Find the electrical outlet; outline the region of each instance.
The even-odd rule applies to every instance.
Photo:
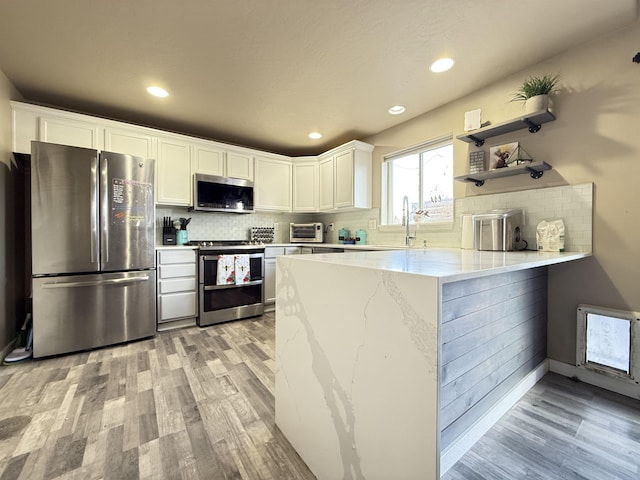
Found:
[[[334,223],[330,223],[329,225],[328,223],[328,231],[332,231],[330,232],[334,231]]]
[[[368,222],[368,228],[369,230],[373,230],[377,229],[377,223],[376,219],[369,219]]]
[[[273,225],[274,232],[277,232],[279,229],[279,224],[278,222],[274,222]]]

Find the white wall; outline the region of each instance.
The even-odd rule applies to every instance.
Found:
[[[2,71],[0,71],[0,229],[0,351],[5,348],[14,337],[16,329],[16,309],[19,296],[18,291],[21,286],[16,285],[16,257],[16,243],[20,239],[15,237],[15,227],[16,223],[14,197],[15,168],[11,164],[11,143],[12,127],[9,100],[18,100],[23,99],[8,80]]]
[[[555,97],[554,109],[558,120],[544,125],[539,133],[529,134],[526,130],[492,139],[483,146],[487,154],[490,146],[517,140],[534,159],[548,161],[554,168],[535,181],[526,175],[487,181],[484,187],[456,182],[455,198],[567,184],[594,183],[593,257],[568,265],[552,267],[549,276],[549,327],[548,356],[568,364],[575,360],[576,307],[580,302],[627,310],[640,310],[640,263],[640,201],[638,197],[640,174],[640,66],[630,60],[640,48],[640,24],[573,49],[443,107],[410,120],[403,124],[362,140],[374,144],[374,206],[380,206],[380,176],[382,155],[445,134],[462,135],[464,111],[482,108],[482,121],[497,123],[519,116],[523,110],[521,104],[508,102],[527,75],[560,72],[562,92]],[[466,174],[469,145],[455,140],[455,175]],[[455,75],[455,68],[444,75]]]

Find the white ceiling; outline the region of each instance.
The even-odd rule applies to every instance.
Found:
[[[637,0],[369,0],[54,0],[0,0],[0,68],[25,98],[30,101],[292,155],[315,154],[349,140],[366,137],[435,108],[577,44],[637,21]],[[448,73],[434,74],[428,70],[429,63],[442,56],[454,56],[457,64]],[[152,98],[144,90],[150,83],[165,87],[171,95],[165,99]],[[391,117],[386,110],[397,103],[407,106],[406,114]],[[313,129],[324,133],[322,140],[310,140],[307,136]]]

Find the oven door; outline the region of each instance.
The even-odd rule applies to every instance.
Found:
[[[199,285],[200,289],[199,308],[199,316],[198,325],[203,326],[252,316],[261,315],[264,311],[264,293],[263,289],[264,253],[248,253],[250,268],[250,278],[247,283],[217,285],[217,275],[220,258],[218,254],[206,254],[200,256],[200,262]],[[232,255],[226,251],[224,255]]]

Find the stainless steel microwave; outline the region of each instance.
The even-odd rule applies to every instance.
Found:
[[[290,223],[290,242],[295,243],[322,243],[324,239],[324,227],[322,222],[315,222],[313,223],[306,223],[302,224],[298,223]]]
[[[200,211],[242,213],[254,213],[254,183],[248,180],[210,175],[200,174],[194,174],[193,195],[193,205],[192,210]]]

